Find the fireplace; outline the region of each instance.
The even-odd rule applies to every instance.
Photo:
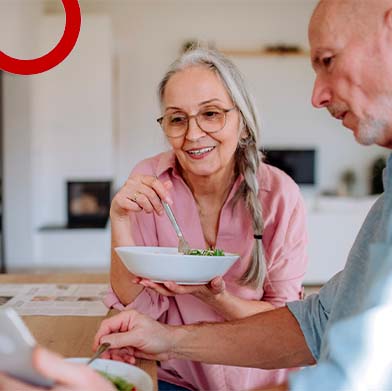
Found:
[[[83,181],[79,180],[77,181],[67,181],[67,228],[103,228],[106,226],[109,216],[111,197],[111,181],[93,181],[87,180]]]
[[[298,185],[315,185],[316,183],[315,175],[316,157],[316,149],[290,149],[268,148],[266,147],[264,151],[266,158],[266,163],[278,167],[289,175]]]

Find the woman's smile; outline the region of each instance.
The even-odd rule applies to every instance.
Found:
[[[210,155],[215,148],[215,146],[208,146],[210,147],[205,147],[193,148],[186,151],[187,155],[193,159],[198,160],[202,159]]]

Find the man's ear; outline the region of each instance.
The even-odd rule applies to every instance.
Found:
[[[392,8],[388,9],[387,9],[384,15],[384,20],[387,27],[392,31]]]
[[[389,56],[392,49],[392,8],[388,8],[384,13],[384,26],[383,26],[385,41],[385,42],[387,46],[386,48]]]

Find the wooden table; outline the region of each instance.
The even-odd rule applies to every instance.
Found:
[[[98,327],[101,322],[105,317],[77,316],[25,316],[22,318],[39,344],[43,346],[59,353],[66,357],[88,357],[92,355],[92,346],[93,338]],[[0,274],[0,283],[90,283],[108,283],[108,275],[104,274],[69,274],[33,274],[29,275],[21,274]],[[147,360],[137,360],[137,366],[145,371],[152,377],[155,389],[157,391],[157,370],[155,362]],[[107,315],[109,316],[114,312],[112,311]]]

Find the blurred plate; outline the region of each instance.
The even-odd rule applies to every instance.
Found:
[[[153,382],[150,376],[146,372],[139,368],[135,366],[121,362],[112,360],[102,359],[97,359],[90,364],[90,366],[95,369],[106,373],[114,376],[118,376],[131,383],[136,387],[137,391],[153,391]],[[90,358],[68,358],[65,360],[77,363],[85,364]]]

